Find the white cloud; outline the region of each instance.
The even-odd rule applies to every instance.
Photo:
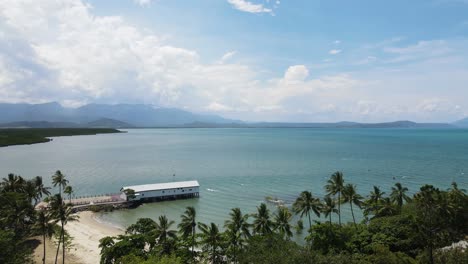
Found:
[[[302,65],[296,65],[294,66],[290,66],[285,73],[284,80],[289,81],[303,81],[308,77],[309,73],[309,72],[306,66]]]
[[[227,52],[223,55],[219,61],[221,63],[223,63],[229,60],[235,55],[236,55],[237,51],[231,51]]]
[[[272,9],[264,7],[264,5],[262,4],[255,4],[251,2],[244,0],[226,0],[236,9],[244,12],[255,13],[272,13],[273,11]]]
[[[336,55],[342,52],[342,50],[337,49],[333,49],[329,51],[329,54],[332,55]]]
[[[141,6],[146,6],[150,5],[153,0],[133,0],[135,3]]]
[[[221,104],[217,102],[213,102],[207,106],[206,109],[212,111],[218,112],[229,111],[234,110],[231,107]]]
[[[333,42],[335,45],[338,45],[342,42],[340,40],[336,40]]]

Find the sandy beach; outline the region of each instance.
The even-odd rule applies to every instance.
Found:
[[[84,264],[90,264],[99,263],[100,257],[99,240],[106,236],[116,236],[125,232],[120,229],[99,222],[94,218],[95,214],[92,212],[86,211],[78,213],[79,217],[79,221],[71,222],[67,223],[66,229],[73,238],[74,249],[69,252],[72,254]]]
[[[79,212],[79,221],[71,222],[68,223],[65,228],[73,238],[74,247],[67,253],[67,262],[77,264],[92,264],[99,263],[100,257],[99,240],[106,236],[116,236],[124,233],[124,231],[115,227],[101,223],[95,220],[95,214],[92,212],[87,211],[83,212]],[[47,260],[53,261],[56,247],[54,246],[52,241],[48,240],[46,245],[47,247]],[[42,255],[42,246],[40,246],[36,248],[35,257],[35,263],[41,263]]]

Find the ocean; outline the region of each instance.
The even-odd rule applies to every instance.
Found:
[[[135,209],[98,214],[98,220],[124,227],[143,217],[155,218],[164,214],[177,223],[186,206],[195,206],[199,222],[215,222],[221,227],[227,218],[231,208],[238,207],[245,213],[254,213],[257,207],[268,195],[283,200],[287,206],[291,205],[300,192],[308,190],[318,197],[324,197],[324,185],[334,171],[343,171],[345,182],[355,184],[359,193],[365,197],[371,190],[373,185],[379,186],[388,194],[395,183],[400,182],[414,194],[422,184],[432,184],[443,189],[449,188],[452,181],[456,181],[460,188],[468,189],[468,130],[456,129],[333,129],[267,128],[211,129],[128,129],[127,133],[90,136],[59,137],[48,143],[0,148],[0,175],[5,178],[9,172],[29,178],[40,174],[48,184],[55,170],[61,170],[67,177],[77,196],[120,192],[121,186],[175,181],[198,180],[201,186],[200,198],[147,204]],[[342,205],[344,221],[351,221],[349,206]],[[276,209],[274,205],[269,206],[273,214]]]

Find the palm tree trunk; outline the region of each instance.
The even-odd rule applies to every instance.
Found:
[[[309,231],[311,228],[311,221],[310,212],[307,213],[308,217],[309,225]]]
[[[58,255],[60,247],[61,240],[62,234],[60,234],[57,248],[55,260],[55,264],[57,264],[58,259]]]
[[[329,217],[329,223],[331,226],[332,222],[332,217],[331,216],[332,212],[330,212]]]
[[[46,254],[46,238],[45,229],[43,226],[43,264],[45,264]]]
[[[65,262],[65,242],[64,235],[65,233],[63,220],[62,223],[62,264],[66,263]]]
[[[430,263],[433,264],[434,264],[433,251],[432,244],[430,244],[429,247],[429,251]]]
[[[341,190],[338,194],[338,210],[339,222],[340,227],[341,225],[341,213],[340,209],[341,199]]]
[[[354,225],[356,228],[357,228],[355,219],[353,211],[352,202],[350,202],[350,205],[353,219]]]
[[[192,228],[192,253],[191,251],[192,259],[192,263],[195,263],[194,245],[195,243],[195,228]]]

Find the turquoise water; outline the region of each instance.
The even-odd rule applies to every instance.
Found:
[[[388,193],[392,185],[399,180],[414,193],[422,184],[429,183],[445,189],[455,180],[463,188],[468,189],[468,130],[353,129],[134,129],[122,134],[64,137],[56,138],[50,143],[0,148],[0,175],[6,176],[11,172],[27,177],[41,175],[49,180],[54,171],[59,169],[66,174],[77,195],[87,195],[118,192],[121,186],[149,183],[189,180],[198,180],[201,186],[201,197],[196,199],[147,204],[133,210],[124,210],[101,215],[99,219],[121,226],[126,226],[141,217],[157,218],[162,213],[177,221],[186,206],[195,206],[200,221],[222,224],[232,207],[239,207],[246,213],[253,213],[266,196],[278,197],[290,204],[302,190],[311,190],[313,194],[322,197],[324,193],[324,185],[330,174],[337,170],[343,171],[347,182],[356,184],[359,192],[364,195],[368,194],[373,185],[378,185]],[[350,220],[348,206],[343,206],[346,221]]]

